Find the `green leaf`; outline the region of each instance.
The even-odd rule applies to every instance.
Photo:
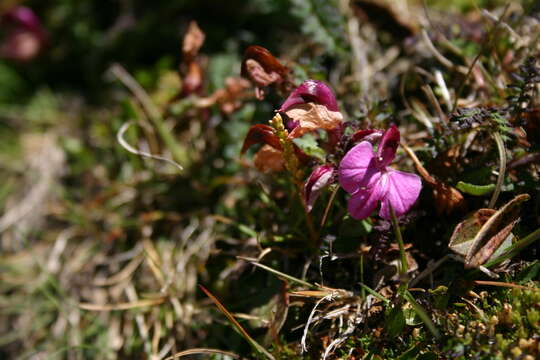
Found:
[[[438,358],[436,354],[432,352],[426,352],[428,353],[421,354],[421,355],[417,357],[417,360],[437,360]]]
[[[344,49],[347,45],[344,35],[346,33],[345,28],[345,19],[339,10],[339,6],[337,0],[291,0],[291,11],[302,23],[302,32],[307,35],[316,43],[324,46],[329,53],[344,53]]]
[[[491,193],[496,188],[495,184],[481,185],[476,185],[459,181],[457,185],[457,189],[465,193],[476,196],[482,196]]]
[[[517,279],[521,285],[528,282],[532,280],[538,279],[540,276],[540,261],[536,260],[536,261],[532,263],[532,264],[522,271],[521,271],[517,277]]]
[[[417,359],[417,357],[421,349],[421,345],[419,344],[415,344],[417,345],[414,345],[403,353],[398,357],[398,360],[413,360]]]
[[[405,317],[401,308],[399,307],[393,307],[387,315],[386,324],[386,329],[390,337],[394,337],[399,335],[402,331],[406,324]]]
[[[292,139],[293,141],[306,155],[310,156],[315,157],[324,163],[326,155],[325,151],[318,146],[317,141],[314,135],[310,134],[306,134],[299,138]]]

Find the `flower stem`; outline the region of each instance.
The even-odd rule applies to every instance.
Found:
[[[399,248],[401,260],[401,266],[399,270],[402,281],[406,281],[405,280],[407,276],[408,268],[405,250],[404,245],[397,218],[394,211],[393,207],[389,204],[391,218],[392,226],[393,226],[395,235]]]
[[[496,187],[488,206],[488,208],[494,208],[502,187],[504,180],[506,169],[506,152],[503,140],[499,132],[495,132],[493,135],[498,148],[499,156],[499,172],[496,184]]]
[[[339,187],[336,187],[333,192],[332,192],[329,200],[324,212],[323,217],[321,221],[320,225],[321,231],[324,226],[328,217],[329,213],[334,201],[336,195],[339,189]]]

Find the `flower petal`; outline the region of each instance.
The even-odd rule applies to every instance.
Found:
[[[326,106],[331,111],[339,111],[336,99],[330,87],[321,81],[313,80],[306,80],[297,88],[293,91],[282,105],[279,111],[285,111],[294,105],[303,104],[310,102]]]
[[[387,129],[383,135],[379,146],[377,155],[379,159],[381,166],[386,166],[390,164],[394,158],[400,139],[400,133],[398,129],[394,124],[388,129]]]
[[[383,179],[381,181],[387,184],[388,191],[386,193],[382,201],[381,209],[379,213],[380,217],[386,219],[390,219],[390,210],[389,206],[391,205],[397,217],[403,215],[409,211],[416,201],[420,193],[422,185],[420,177],[415,174],[408,173],[391,169],[389,168],[387,173],[383,175]]]
[[[331,165],[321,165],[316,168],[309,177],[306,182],[304,188],[304,198],[309,212],[310,210],[311,212],[313,204],[318,197],[322,189],[330,184],[332,181],[334,171],[334,167]]]
[[[362,142],[355,146],[345,155],[340,164],[339,169],[339,183],[348,193],[355,193],[360,187],[370,188],[380,177],[380,173],[379,169],[376,165],[376,161],[371,143],[367,142]]]
[[[373,144],[381,138],[384,132],[384,131],[376,129],[363,129],[365,130],[360,130],[356,132],[352,135],[351,140],[354,144],[355,143],[363,141],[367,141]]]
[[[366,218],[374,211],[377,206],[379,201],[384,197],[387,191],[386,184],[381,182],[377,182],[371,189],[361,189],[354,193],[349,200],[348,204],[348,208],[349,212],[353,218],[360,220]]]

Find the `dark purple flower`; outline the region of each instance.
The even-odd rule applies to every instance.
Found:
[[[363,141],[356,145],[345,155],[340,164],[339,171],[339,184],[352,195],[348,204],[349,211],[354,218],[363,219],[369,216],[381,201],[379,216],[385,219],[390,219],[390,205],[394,209],[396,216],[400,216],[408,212],[419,196],[422,184],[420,178],[416,175],[392,169],[388,165],[393,161],[399,143],[400,133],[396,126],[392,126],[382,136],[377,152],[373,151],[373,145],[367,141]]]
[[[286,111],[293,106],[298,104],[313,103],[324,105],[331,111],[339,111],[336,99],[330,87],[321,81],[315,80],[306,80],[297,88],[293,91],[282,105],[279,111]]]
[[[16,61],[23,62],[29,61],[39,54],[45,43],[46,39],[45,31],[38,18],[31,9],[23,6],[17,6],[2,16],[0,20],[0,25],[6,28],[6,34],[0,44],[0,57],[8,58]]]
[[[6,22],[10,23],[15,26],[21,27],[36,33],[42,33],[43,29],[38,17],[35,14],[30,8],[23,6],[17,6],[11,10],[6,13],[3,17],[2,22]]]
[[[323,188],[329,185],[333,182],[334,167],[331,165],[321,165],[316,168],[309,177],[306,182],[304,186],[304,197],[308,210],[310,212],[315,201],[318,197],[320,193]]]

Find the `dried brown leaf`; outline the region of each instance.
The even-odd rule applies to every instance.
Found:
[[[333,130],[342,124],[343,120],[343,115],[337,111],[331,111],[324,105],[312,103],[307,103],[305,104],[301,104],[295,105],[285,112],[287,116],[294,121],[298,121],[299,125],[293,129],[289,136],[291,138],[297,138],[309,132],[320,129],[329,130]]]
[[[417,22],[411,14],[398,10],[393,2],[381,0],[353,0],[350,4],[355,16],[359,18],[361,23],[370,22],[380,30],[388,32],[400,39],[404,39],[418,33],[419,27]]]
[[[282,148],[278,138],[275,134],[273,128],[267,125],[261,124],[258,124],[251,126],[245,138],[241,151],[241,153],[245,153],[252,145],[259,144],[264,144],[269,145],[274,148],[281,151]]]
[[[264,92],[262,88],[274,84],[281,84],[287,81],[289,71],[288,67],[281,64],[278,59],[273,56],[268,50],[262,47],[254,45],[247,48],[244,54],[241,71],[242,76],[249,79],[256,87],[256,97],[260,99],[264,98]]]
[[[182,51],[184,57],[183,61],[186,63],[190,62],[197,56],[200,49],[203,44],[205,39],[205,35],[199,27],[196,21],[191,21],[188,28],[183,40]]]
[[[281,150],[278,150],[273,147],[269,145],[265,145],[254,155],[254,164],[256,168],[260,171],[265,172],[278,172],[284,170],[284,165],[283,154]]]

